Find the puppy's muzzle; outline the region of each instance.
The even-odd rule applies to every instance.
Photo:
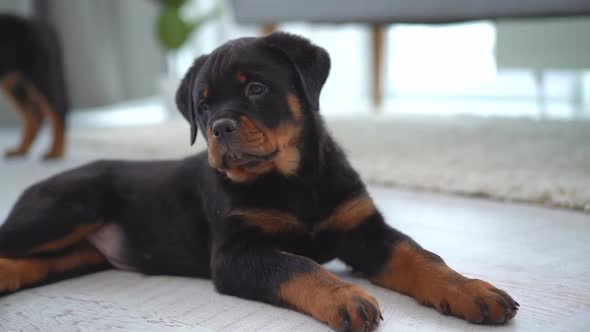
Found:
[[[238,132],[239,122],[236,120],[228,118],[221,118],[214,121],[212,125],[212,132],[213,136],[218,143],[225,143],[232,139],[235,134]]]

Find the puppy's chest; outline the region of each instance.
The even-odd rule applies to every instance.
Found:
[[[231,211],[240,227],[247,227],[268,236],[283,237],[294,237],[312,240],[317,239],[324,233],[336,233],[349,231],[376,212],[371,199],[364,192],[357,195],[336,200],[324,200],[320,197],[312,194],[302,197],[292,197],[286,196],[282,203],[284,204],[251,206],[238,208]]]
[[[313,196],[302,197],[298,197],[290,195],[284,195],[284,200],[279,202],[270,200],[264,204],[243,204],[231,210],[230,214],[240,227],[251,229],[268,236],[293,236],[311,238],[314,236],[314,226],[321,217],[318,208],[318,203]]]

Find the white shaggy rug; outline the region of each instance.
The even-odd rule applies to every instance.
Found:
[[[590,211],[590,121],[584,120],[573,121],[539,120],[516,118],[442,117],[373,115],[328,117],[327,124],[337,140],[345,149],[353,164],[368,182],[428,190],[486,197],[502,200],[518,201]],[[163,125],[108,129],[73,130],[70,143],[77,148],[89,147],[93,150],[107,149],[123,157],[146,158],[163,158],[184,156],[203,148],[203,140],[199,137],[196,147],[189,147],[188,125],[182,119],[176,118]]]

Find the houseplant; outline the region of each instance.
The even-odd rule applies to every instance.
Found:
[[[194,5],[196,0],[158,0],[159,12],[155,21],[155,33],[157,41],[165,53],[166,61],[166,75],[160,79],[159,86],[166,107],[170,112],[175,112],[174,94],[179,83],[181,74],[178,67],[178,61],[179,53],[181,49],[195,32],[207,22],[217,17],[221,14],[222,8],[218,2],[214,7],[193,17],[188,17],[182,12],[185,6],[189,1]]]

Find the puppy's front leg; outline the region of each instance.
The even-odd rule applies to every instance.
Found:
[[[254,247],[244,243],[233,243],[223,246],[214,252],[212,261],[213,281],[218,291],[222,293],[284,306],[300,311],[328,324],[331,328],[341,331],[367,331],[375,328],[380,318],[379,306],[376,300],[359,287],[345,283],[310,259],[276,250],[269,247]]]
[[[515,316],[519,305],[505,292],[482,280],[468,278],[451,269],[438,255],[424,249],[409,237],[386,224],[382,216],[372,204],[368,196],[364,195],[350,203],[344,203],[346,213],[336,213],[318,228],[323,231],[329,231],[340,235],[339,257],[357,270],[364,273],[373,283],[411,296],[423,304],[435,307],[444,314],[451,315],[476,323],[498,324],[507,322]]]

